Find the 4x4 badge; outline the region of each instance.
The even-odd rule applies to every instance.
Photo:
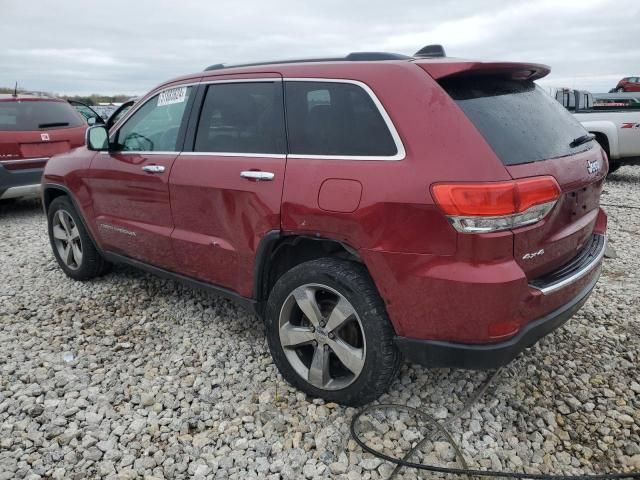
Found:
[[[542,255],[545,253],[544,249],[543,249],[538,250],[538,251],[525,254],[522,258],[524,260],[529,260]]]
[[[598,160],[594,160],[592,161],[588,161],[587,164],[587,169],[589,174],[593,174],[598,172],[600,169],[600,161]]]

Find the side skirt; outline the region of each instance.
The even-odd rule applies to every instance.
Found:
[[[115,253],[103,251],[102,254],[104,258],[110,262],[115,263],[125,264],[158,276],[183,283],[190,287],[206,291],[230,300],[242,307],[246,308],[253,314],[257,314],[257,301],[244,297],[233,291],[216,285],[211,284],[183,275],[163,269],[135,259]]]

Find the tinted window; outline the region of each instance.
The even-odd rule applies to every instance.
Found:
[[[177,142],[180,128],[192,87],[179,87],[167,90],[153,97],[134,113],[118,131],[116,141],[120,150],[125,151],[166,151],[173,152],[179,149]]]
[[[198,126],[194,150],[200,152],[284,154],[285,147],[284,119],[281,82],[250,82],[240,83],[213,84],[208,87]]]
[[[591,148],[594,143],[587,143],[571,149],[570,144],[573,140],[586,134],[585,130],[566,109],[532,82],[488,77],[467,77],[442,81],[441,84],[473,123],[506,166],[532,162],[569,155]]]
[[[51,101],[33,100],[21,101],[0,101],[0,131],[31,131],[35,130],[76,127],[85,125],[83,120],[67,102],[55,101]]]
[[[391,134],[377,107],[367,92],[357,85],[345,83],[323,82],[287,82],[285,88],[287,119],[287,127],[289,135],[289,150],[291,154],[356,156],[393,156],[398,152]]]

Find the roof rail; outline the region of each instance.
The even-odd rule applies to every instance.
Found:
[[[396,53],[380,52],[353,52],[344,57],[309,58],[305,59],[274,60],[270,61],[242,64],[228,65],[220,63],[207,66],[204,71],[210,71],[231,68],[248,67],[278,64],[309,63],[343,61],[370,61],[393,60],[410,60],[412,57]]]

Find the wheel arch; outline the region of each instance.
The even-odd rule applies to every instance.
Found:
[[[282,275],[295,266],[308,261],[326,257],[339,258],[364,264],[356,249],[344,242],[329,237],[300,234],[284,234],[279,231],[271,231],[264,236],[257,251],[254,272],[254,279],[253,296],[261,305],[266,301],[273,286]]]
[[[60,185],[54,184],[45,184],[43,188],[42,195],[42,204],[46,215],[48,213],[49,207],[55,198],[62,196],[68,196],[74,204],[74,207],[78,208],[77,207],[71,194],[67,188]]]
[[[51,204],[57,197],[66,196],[70,200],[91,240],[99,252],[103,253],[101,246],[96,240],[96,236],[85,216],[83,210],[73,194],[66,186],[55,183],[47,183],[43,185],[42,192],[42,202],[45,216],[48,216],[48,211]]]

